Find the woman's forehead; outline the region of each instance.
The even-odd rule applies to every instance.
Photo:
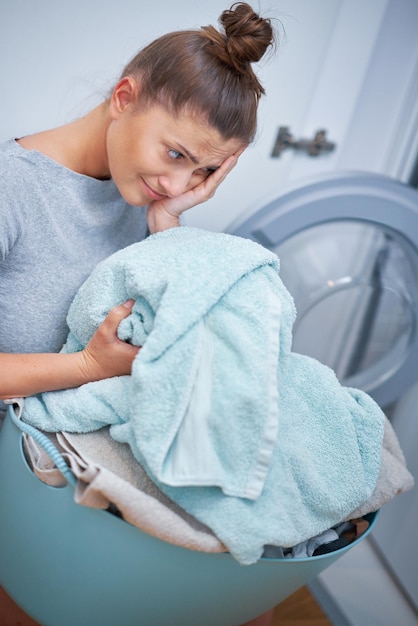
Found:
[[[229,139],[225,139],[217,129],[209,124],[205,115],[189,111],[186,109],[175,115],[163,108],[163,119],[166,123],[161,127],[161,131],[166,133],[169,139],[177,144],[179,150],[187,156],[198,166],[210,156],[217,159],[221,162],[230,155],[237,151],[243,145],[241,140],[235,138]]]

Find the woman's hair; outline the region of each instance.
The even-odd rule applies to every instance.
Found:
[[[258,102],[264,90],[253,70],[251,64],[260,60],[267,50],[274,42],[274,33],[270,20],[258,16],[247,3],[237,2],[220,16],[221,32],[212,26],[206,26],[198,30],[188,30],[169,33],[155,40],[138,53],[123,70],[121,77],[132,76],[141,82],[140,105],[157,103],[163,105],[176,116],[184,111],[205,116],[209,125],[214,127],[226,139],[237,138],[246,143],[252,141],[256,131]]]

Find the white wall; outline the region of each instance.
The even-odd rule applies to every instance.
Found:
[[[2,103],[2,121],[0,129],[0,140],[64,123],[79,115],[99,101],[116,79],[123,66],[137,50],[154,38],[168,31],[216,22],[220,13],[229,4],[223,0],[213,0],[209,3],[192,0],[156,0],[152,2],[125,0],[117,3],[107,0],[73,0],[69,2],[58,2],[54,0],[0,0],[0,91]],[[264,10],[270,3],[260,0],[260,5]],[[297,4],[309,4],[309,0],[297,0]]]

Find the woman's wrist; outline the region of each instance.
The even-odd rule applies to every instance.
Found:
[[[147,219],[150,232],[152,234],[180,226],[180,220],[178,215],[174,215],[168,212],[163,206],[158,208],[154,206],[150,205],[148,208]]]

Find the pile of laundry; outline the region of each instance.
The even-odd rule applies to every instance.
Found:
[[[390,423],[375,402],[364,392],[342,386],[331,369],[312,358],[291,352],[292,329],[296,313],[293,300],[279,277],[279,260],[275,254],[250,240],[230,235],[183,227],[164,231],[120,251],[100,263],[75,296],[68,315],[69,337],[62,351],[74,353],[85,346],[112,307],[132,298],[135,302],[131,315],[120,323],[118,337],[142,347],[134,362],[131,375],[90,383],[79,388],[41,394],[25,399],[21,419],[52,435],[79,480],[75,496],[80,503],[101,508],[113,507],[128,521],[150,533],[177,544],[206,551],[228,551],[242,564],[254,563],[274,547],[287,551],[341,524],[375,511],[397,494],[412,487],[413,481]],[[33,442],[27,441],[35,470],[43,472],[41,455]]]

